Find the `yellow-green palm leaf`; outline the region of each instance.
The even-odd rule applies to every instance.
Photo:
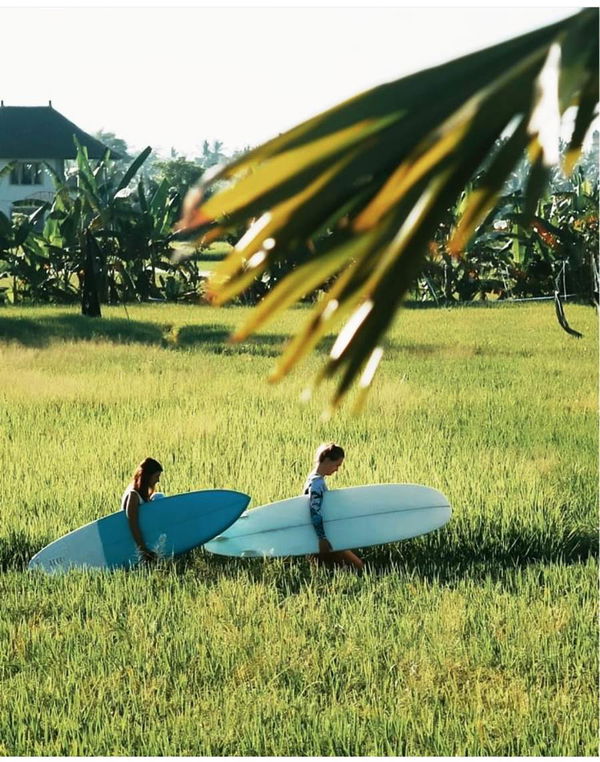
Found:
[[[460,198],[463,190],[509,125],[513,133],[493,159],[475,194],[467,200],[449,247],[460,254],[493,205],[515,163],[527,151],[533,163],[527,185],[528,211],[534,210],[556,156],[561,116],[568,107],[578,108],[565,168],[572,169],[596,110],[598,98],[598,9],[588,8],[567,20],[373,89],[311,119],[218,170],[191,198],[179,227],[179,236],[197,240],[229,228],[244,226],[249,228],[227,260],[216,270],[208,289],[217,304],[234,297],[276,263],[293,261],[299,244],[317,240],[315,254],[277,284],[233,338],[241,340],[303,295],[334,277],[333,284],[286,350],[273,377],[280,378],[342,318],[346,319],[319,379],[338,375],[339,383],[332,402],[335,407],[356,379],[366,391],[381,357],[380,342],[404,296],[419,273],[427,247],[446,210]],[[225,180],[225,187],[203,202],[206,186]]]

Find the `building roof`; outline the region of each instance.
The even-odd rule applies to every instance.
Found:
[[[87,148],[89,158],[98,159],[102,158],[108,149],[99,141],[82,130],[49,105],[44,107],[28,107],[6,106],[2,103],[0,107],[0,158],[9,159],[75,159],[77,154],[73,138],[75,134],[81,145]],[[111,150],[112,158],[121,158],[117,152]]]

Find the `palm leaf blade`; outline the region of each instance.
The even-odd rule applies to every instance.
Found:
[[[230,299],[275,264],[294,255],[296,241],[309,241],[325,230],[329,241],[310,263],[294,270],[268,295],[234,338],[246,337],[280,311],[337,273],[336,280],[303,328],[287,346],[273,377],[280,378],[309,351],[340,318],[350,316],[319,379],[341,374],[333,405],[339,403],[361,372],[363,391],[369,387],[381,357],[383,337],[400,303],[421,269],[425,252],[446,211],[459,198],[509,123],[518,123],[506,145],[493,160],[477,193],[468,199],[450,245],[454,251],[462,250],[502,190],[503,182],[524,149],[529,148],[533,162],[527,186],[526,215],[532,216],[546,185],[561,115],[574,102],[580,106],[571,145],[576,152],[594,113],[597,100],[597,72],[587,43],[597,35],[598,10],[592,7],[564,21],[363,93],[260,146],[215,174],[206,186],[220,178],[238,181],[204,201],[199,193],[189,205],[180,227],[184,234],[199,235],[214,228],[238,225],[258,217],[212,280],[213,297],[218,304]],[[431,103],[423,107],[424,92]]]

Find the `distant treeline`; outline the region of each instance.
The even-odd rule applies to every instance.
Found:
[[[168,160],[155,156],[149,147],[132,159],[125,144],[109,132],[98,136],[124,158],[90,162],[85,149],[78,145],[78,157],[62,179],[49,166],[57,191],[53,203],[43,203],[31,214],[31,201],[23,202],[23,215],[16,208],[10,219],[0,213],[0,301],[11,303],[81,303],[84,315],[101,315],[101,304],[155,299],[202,301],[206,274],[198,262],[212,257],[198,248],[177,265],[172,262],[173,228],[179,217],[185,191],[198,181],[208,167],[231,158],[223,153],[223,143],[205,141],[201,156],[191,160],[174,153]],[[446,220],[432,234],[428,254],[412,294],[416,300],[442,303],[477,300],[538,297],[552,294],[554,290],[597,301],[598,201],[598,132],[569,179],[556,168],[545,195],[540,199],[534,214],[525,216],[524,179],[527,175],[526,160],[515,168],[500,199],[460,256],[451,256],[446,244],[461,212],[462,200],[447,210]],[[253,304],[265,295],[293,265],[283,261],[253,284],[240,301]],[[485,180],[486,166],[482,166],[465,191],[476,189]],[[244,231],[231,229],[226,243],[234,243]],[[305,255],[308,259],[318,241],[306,242]]]

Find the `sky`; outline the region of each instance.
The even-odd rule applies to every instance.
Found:
[[[413,7],[381,2],[374,8],[346,2],[276,4],[263,2],[259,8],[243,3],[219,7],[181,2],[176,7],[130,1],[126,6],[61,2],[60,7],[39,1],[14,7],[0,1],[0,97],[6,105],[47,105],[50,99],[54,108],[87,132],[109,131],[124,139],[133,150],[149,145],[165,156],[171,148],[191,159],[200,153],[203,140],[222,140],[227,152],[258,144],[325,109],[366,89],[551,23],[577,12],[581,6],[486,6],[478,5]]]

